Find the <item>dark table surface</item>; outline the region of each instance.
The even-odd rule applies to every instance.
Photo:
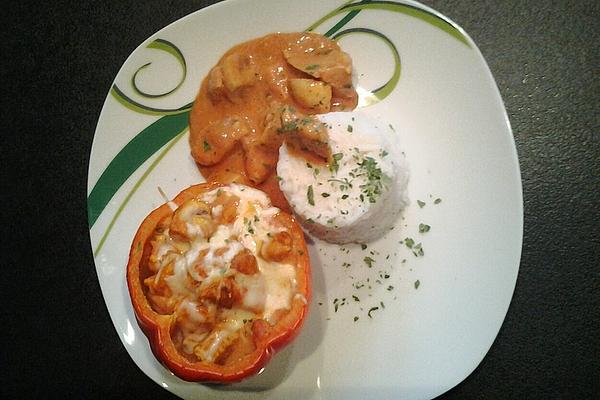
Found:
[[[213,2],[148,0],[143,2],[21,2],[2,8],[2,173],[2,280],[3,316],[0,395],[4,398],[175,398],[146,377],[128,356],[113,327],[98,284],[89,241],[86,212],[86,184],[89,153],[99,112],[115,74],[132,50],[158,29]],[[469,377],[441,399],[589,398],[600,392],[600,282],[599,278],[600,114],[600,1],[477,1],[423,0],[462,26],[478,44],[495,77],[512,124],[522,172],[525,216],[523,250],[516,290],[504,324],[486,358]]]

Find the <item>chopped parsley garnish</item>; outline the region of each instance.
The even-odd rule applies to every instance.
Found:
[[[363,250],[367,249],[367,245],[365,244],[361,244],[361,249]]]
[[[417,200],[417,203],[420,208],[423,208],[426,204],[426,203],[420,200]]]
[[[368,313],[369,318],[373,318],[372,317],[371,313],[374,311],[375,311],[379,309],[379,307],[375,306],[376,307],[371,307],[368,312],[367,315]]]
[[[306,162],[306,164],[307,168],[311,168],[312,170],[313,166],[308,162]]]
[[[395,288],[391,285],[387,287],[388,292],[389,291],[391,291]]]
[[[354,316],[353,321],[355,322],[360,318],[358,316]]]
[[[291,120],[293,121],[286,122],[286,123],[282,125],[282,127],[278,129],[278,132],[281,133],[286,132],[293,131],[297,129],[297,125],[298,121],[296,120]]]
[[[434,204],[438,204],[441,203],[442,199],[441,201],[441,198],[437,198],[434,200]]]
[[[361,175],[366,177],[367,182],[360,186],[364,195],[368,198],[370,203],[375,203],[378,196],[382,194],[384,185],[390,179],[380,169],[375,159],[371,157],[366,157],[358,164],[362,171]]]
[[[346,304],[346,298],[342,298],[341,301],[337,298],[333,300],[334,307],[334,311],[337,312],[339,306],[342,306]]]
[[[314,70],[318,68],[319,68],[319,64],[310,64],[305,67],[306,70]]]
[[[353,132],[353,128],[352,125],[348,125],[347,127],[347,131],[351,133]]]
[[[413,239],[408,237],[406,238],[405,238],[404,242],[407,247],[412,249],[415,243]]]
[[[420,281],[418,280],[417,279],[414,283],[414,288],[417,289],[418,289],[420,285]]]
[[[360,300],[356,295],[352,295],[353,299],[357,302],[360,302]]]
[[[330,195],[329,193],[323,192],[325,193],[321,193],[321,196],[325,198],[329,197]]]
[[[307,199],[309,204],[313,206],[315,205],[314,198],[314,194],[312,185],[309,185],[307,191]]]
[[[395,132],[395,130],[393,126],[391,125],[393,124],[389,124],[390,129]]]
[[[343,194],[345,195],[342,195],[341,199],[344,200],[348,198],[350,196],[347,194]]]
[[[421,233],[425,233],[429,231],[431,227],[430,226],[426,224],[420,223],[419,226],[419,232]]]
[[[244,224],[246,225],[247,229],[247,230],[250,234],[254,234],[254,230],[251,224],[251,221],[247,219],[249,218],[244,218]]]
[[[375,260],[372,258],[368,256],[365,256],[363,260],[367,265],[370,269],[372,266],[372,264]]]
[[[328,179],[328,182],[334,182],[340,184],[339,189],[342,191],[346,190],[353,187],[351,182],[346,178],[342,179],[344,180],[336,179]]]
[[[278,181],[282,181],[283,179],[281,176],[277,175],[276,174],[276,178]]]
[[[343,158],[343,153],[334,153],[336,154],[332,154],[332,160],[329,168],[332,173],[337,173],[338,169],[339,171],[339,166],[338,162]]]
[[[308,218],[305,222],[310,224],[314,223],[314,220],[312,218]]]
[[[206,152],[210,151],[212,147],[211,146],[208,142],[209,141],[204,140],[203,143],[203,148],[204,152]]]
[[[424,251],[420,242],[413,247],[413,253],[416,257],[420,256],[424,256]]]

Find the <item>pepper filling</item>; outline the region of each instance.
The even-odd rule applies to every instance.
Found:
[[[232,184],[202,194],[183,203],[159,223],[145,249],[147,255],[146,270],[142,278],[149,302],[156,313],[173,316],[171,335],[181,354],[192,360],[226,365],[254,351],[258,341],[290,310],[294,296],[299,296],[296,286],[296,259],[292,249],[292,236],[283,224],[278,223],[279,209],[272,207],[266,195],[259,191],[242,185]]]

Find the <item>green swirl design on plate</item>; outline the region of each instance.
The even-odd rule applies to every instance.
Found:
[[[156,108],[144,105],[132,99],[127,96],[114,84],[110,92],[113,97],[123,105],[133,111],[139,113],[150,115],[175,115],[183,113],[188,113],[191,109],[193,103],[189,103],[179,108],[173,109],[166,109]]]
[[[339,21],[328,31],[323,36],[329,37],[332,35],[344,26],[357,15],[360,11],[360,9],[356,10],[351,11]],[[318,20],[305,30],[308,32],[312,31],[323,23],[339,13],[342,8],[347,5],[353,2],[355,0],[349,0],[341,6],[335,10],[327,14]]]
[[[91,228],[114,195],[127,179],[150,157],[176,136],[181,134],[188,127],[188,116],[192,103],[173,109],[164,109],[151,107],[140,103],[127,96],[115,83],[110,92],[112,96],[124,106],[135,112],[152,115],[158,115],[163,116],[137,135],[116,155],[103,172],[88,196],[88,223]],[[136,71],[131,80],[134,90],[144,97],[155,98],[166,96],[179,88],[184,81],[187,74],[187,64],[181,51],[172,43],[163,39],[155,39],[146,48],[162,50],[172,55],[178,61],[182,68],[183,74],[176,87],[164,93],[158,94],[150,94],[140,91],[135,82],[137,74],[152,63],[145,64]],[[112,221],[103,237],[109,232],[113,224]],[[134,187],[133,191],[137,190],[139,181]],[[150,168],[150,170],[154,168],[154,163]],[[147,170],[143,177],[150,171]]]
[[[144,69],[153,63],[149,62],[141,66],[134,74],[131,80],[131,84],[135,91],[140,95],[149,98],[157,98],[165,96],[177,90],[183,83],[187,74],[187,67],[185,59],[180,50],[172,43],[163,39],[156,39],[147,46],[147,48],[159,49],[172,55],[179,63],[182,69],[182,77],[176,86],[172,89],[166,92],[158,94],[152,94],[144,92],[137,86],[136,79],[139,73]]]
[[[112,218],[108,226],[102,236],[94,252],[94,257],[98,254],[117,220],[134,193],[136,192],[140,185],[170,150],[184,135],[185,131],[187,131],[187,127],[174,137],[146,170],[143,174],[136,182],[125,198]],[[91,215],[92,211],[90,206],[89,212]]]
[[[91,228],[115,193],[130,176],[149,158],[167,143],[188,128],[188,112],[160,118],[137,135],[113,158],[98,180],[88,197],[88,223]]]
[[[471,47],[469,41],[462,31],[449,21],[433,12],[420,8],[411,4],[392,1],[363,0],[356,3],[348,2],[339,7],[320,19],[308,28],[307,31],[312,31],[329,19],[342,13],[364,10],[382,10],[400,13],[420,19],[425,22],[442,30],[469,47]]]
[[[382,86],[374,90],[370,94],[363,96],[363,100],[366,102],[365,106],[369,106],[382,100],[392,93],[399,81],[401,69],[401,61],[399,53],[395,45],[388,37],[377,31],[366,28],[351,28],[335,34],[332,38],[337,40],[342,37],[350,34],[359,33],[368,34],[377,37],[385,42],[393,53],[395,66],[394,67],[394,71],[392,77]]]
[[[187,64],[181,51],[172,43],[166,40],[158,38],[147,45],[146,48],[164,51],[173,56],[179,63],[182,69],[182,76],[176,86],[172,89],[166,92],[158,94],[153,94],[147,93],[141,90],[136,83],[136,79],[139,73],[153,63],[149,62],[139,67],[133,75],[130,82],[135,92],[139,95],[146,98],[158,98],[166,96],[176,91],[183,83],[187,74]],[[151,115],[173,115],[190,111],[193,102],[191,102],[179,108],[171,109],[156,108],[148,106],[134,100],[128,96],[115,84],[111,87],[111,94],[124,106],[136,112]]]

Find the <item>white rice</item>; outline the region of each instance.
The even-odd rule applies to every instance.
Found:
[[[333,154],[342,154],[337,172],[324,166],[307,165],[306,159],[292,155],[285,144],[281,146],[277,172],[281,179],[279,185],[286,198],[306,230],[317,237],[333,243],[368,242],[380,237],[393,226],[398,216],[408,204],[407,187],[409,173],[405,157],[400,148],[399,135],[386,123],[371,119],[358,112],[337,112],[319,116],[320,120],[328,125],[330,143]],[[379,193],[374,193],[368,189],[379,189]]]

